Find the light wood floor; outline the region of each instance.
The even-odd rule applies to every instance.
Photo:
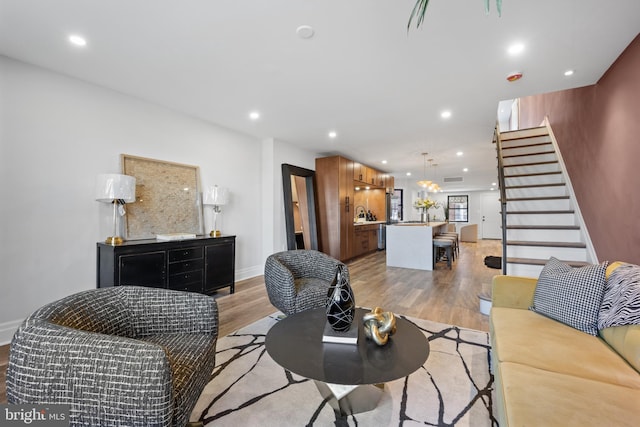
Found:
[[[435,271],[425,271],[390,267],[386,266],[384,250],[359,258],[348,263],[352,286],[357,304],[364,307],[379,306],[388,311],[477,330],[488,331],[488,317],[479,312],[478,293],[490,291],[491,278],[501,270],[487,268],[483,262],[485,255],[500,256],[501,245],[499,240],[481,240],[476,243],[461,243],[461,251],[451,271],[446,267],[446,263],[439,263]],[[219,292],[216,296],[219,308],[220,323],[219,336],[224,336],[236,330],[276,311],[268,300],[262,275],[236,283],[236,293],[230,294],[226,291]],[[6,403],[6,369],[8,361],[9,346],[0,346],[0,403]]]

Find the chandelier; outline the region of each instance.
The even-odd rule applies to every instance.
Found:
[[[426,180],[427,158],[428,153],[422,153],[424,161],[423,172],[423,179],[417,182],[418,185],[423,188],[430,192],[436,192],[440,190],[440,188],[438,184],[430,180]],[[433,159],[428,159],[430,166]]]

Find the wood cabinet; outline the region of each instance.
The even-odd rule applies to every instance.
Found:
[[[379,224],[365,224],[355,226],[354,234],[353,257],[359,256],[369,252],[377,250]]]
[[[235,236],[226,236],[215,238],[203,236],[193,239],[166,242],[153,239],[133,241],[129,241],[117,246],[108,245],[104,243],[97,243],[97,288],[124,285],[148,286],[210,294],[223,287],[229,287],[232,294],[235,289]]]
[[[353,179],[354,183],[359,183],[378,188],[385,188],[386,184],[385,183],[386,175],[385,173],[357,162],[353,162]]]
[[[385,191],[390,194],[394,193],[395,189],[394,182],[395,180],[393,176],[387,175],[385,177]]]
[[[365,178],[366,180],[366,175],[364,174],[363,165],[357,162],[353,162],[353,181],[365,182],[364,181]]]
[[[316,169],[315,173],[318,202],[317,220],[318,224],[319,250],[339,260],[346,260],[351,258],[353,239],[353,232],[355,212],[353,179],[354,175],[354,162],[341,156],[333,156],[322,158],[317,158],[315,164]]]
[[[330,156],[332,157],[317,158],[315,174],[317,193],[317,212],[319,243],[319,250],[337,259],[344,261],[371,251],[377,250],[378,224],[355,225],[356,209],[358,205],[362,208],[371,210],[382,220],[385,216],[385,210],[386,174],[341,156]],[[364,202],[365,195],[355,191],[354,188],[363,184],[371,185],[371,190],[367,190],[368,202]]]

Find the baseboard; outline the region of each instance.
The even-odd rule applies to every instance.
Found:
[[[256,265],[258,266],[253,266],[248,268],[240,269],[235,270],[235,280],[236,282],[247,279],[262,275],[264,274],[264,266],[260,265]]]
[[[22,324],[23,320],[9,321],[11,322],[0,323],[0,345],[5,345],[10,344],[12,338],[14,334],[18,327]]]

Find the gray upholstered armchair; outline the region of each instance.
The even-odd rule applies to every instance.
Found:
[[[288,315],[311,308],[324,307],[326,304],[328,289],[335,276],[338,265],[344,265],[343,263],[321,252],[313,250],[292,250],[272,254],[266,259],[264,276],[268,296],[271,303],[282,312]],[[348,271],[345,265],[346,276],[349,280]]]
[[[70,404],[70,425],[98,426],[183,426],[188,422],[192,409],[213,371],[218,330],[218,312],[216,300],[205,295],[152,288],[124,286],[84,291],[46,305],[29,316],[16,332],[11,343],[6,383],[8,404]]]

